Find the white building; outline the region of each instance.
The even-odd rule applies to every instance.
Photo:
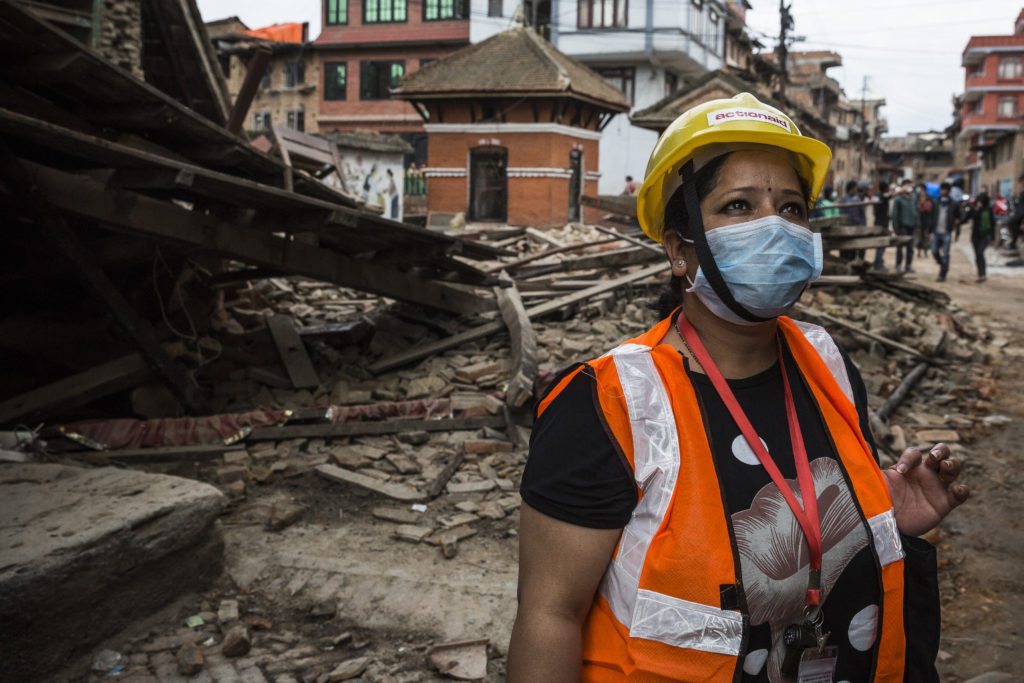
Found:
[[[519,16],[546,35],[557,49],[589,65],[621,88],[635,111],[649,106],[687,82],[724,65],[726,4],[740,5],[740,16],[748,5],[742,0],[471,0],[470,41],[476,43],[508,28]],[[617,194],[622,191],[626,175],[642,180],[649,155],[657,139],[656,133],[630,125],[628,114],[619,114],[604,129],[600,145],[600,172],[599,191],[603,194]]]

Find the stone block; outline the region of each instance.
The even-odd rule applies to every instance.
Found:
[[[113,468],[88,469],[52,464],[21,464],[0,468],[0,517],[6,521],[0,532],[0,548],[4,548],[0,571],[0,639],[8,656],[0,658],[0,680],[46,680],[54,668],[93,650],[97,644],[139,618],[150,615],[185,591],[202,590],[223,568],[223,540],[217,520],[226,498],[211,485],[177,477]]]

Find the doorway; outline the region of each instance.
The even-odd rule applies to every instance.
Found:
[[[569,203],[568,220],[577,222],[581,220],[581,202],[583,174],[583,155],[581,151],[577,150],[571,150],[569,157],[570,170],[569,187]]]
[[[503,148],[489,147],[470,150],[470,186],[469,219],[476,221],[496,221],[503,222],[507,220],[508,208],[507,150]]]

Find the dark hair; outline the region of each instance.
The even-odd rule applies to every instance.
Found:
[[[674,192],[666,204],[664,215],[664,232],[673,231],[685,238],[689,238],[690,232],[689,214],[686,208],[682,184]],[[698,201],[703,201],[717,185],[721,178],[721,168],[731,152],[714,158],[694,174],[694,180]],[[685,277],[672,275],[667,287],[652,306],[658,313],[659,319],[664,319],[682,304],[682,291]],[[803,177],[798,175],[805,202],[810,203],[810,189]]]
[[[858,183],[854,180],[849,180],[845,185],[845,191],[849,194],[853,190],[858,189]]]
[[[976,197],[977,202],[980,206],[985,207],[989,206],[990,202],[990,196],[984,191],[979,193]]]
[[[633,181],[633,177],[631,175],[627,175],[626,177],[626,181]]]
[[[940,185],[940,190],[950,190],[952,185],[948,182],[943,181]]]
[[[879,192],[882,193],[887,192],[889,189],[889,183],[885,181],[879,181],[878,185],[879,189]]]

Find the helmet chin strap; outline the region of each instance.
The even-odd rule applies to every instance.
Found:
[[[689,227],[697,254],[700,267],[705,277],[724,304],[739,317],[753,323],[767,322],[773,319],[758,316],[748,310],[736,301],[723,278],[712,254],[705,233],[694,176],[694,163],[692,159],[685,163],[679,172],[681,177],[684,200],[689,220]]]

